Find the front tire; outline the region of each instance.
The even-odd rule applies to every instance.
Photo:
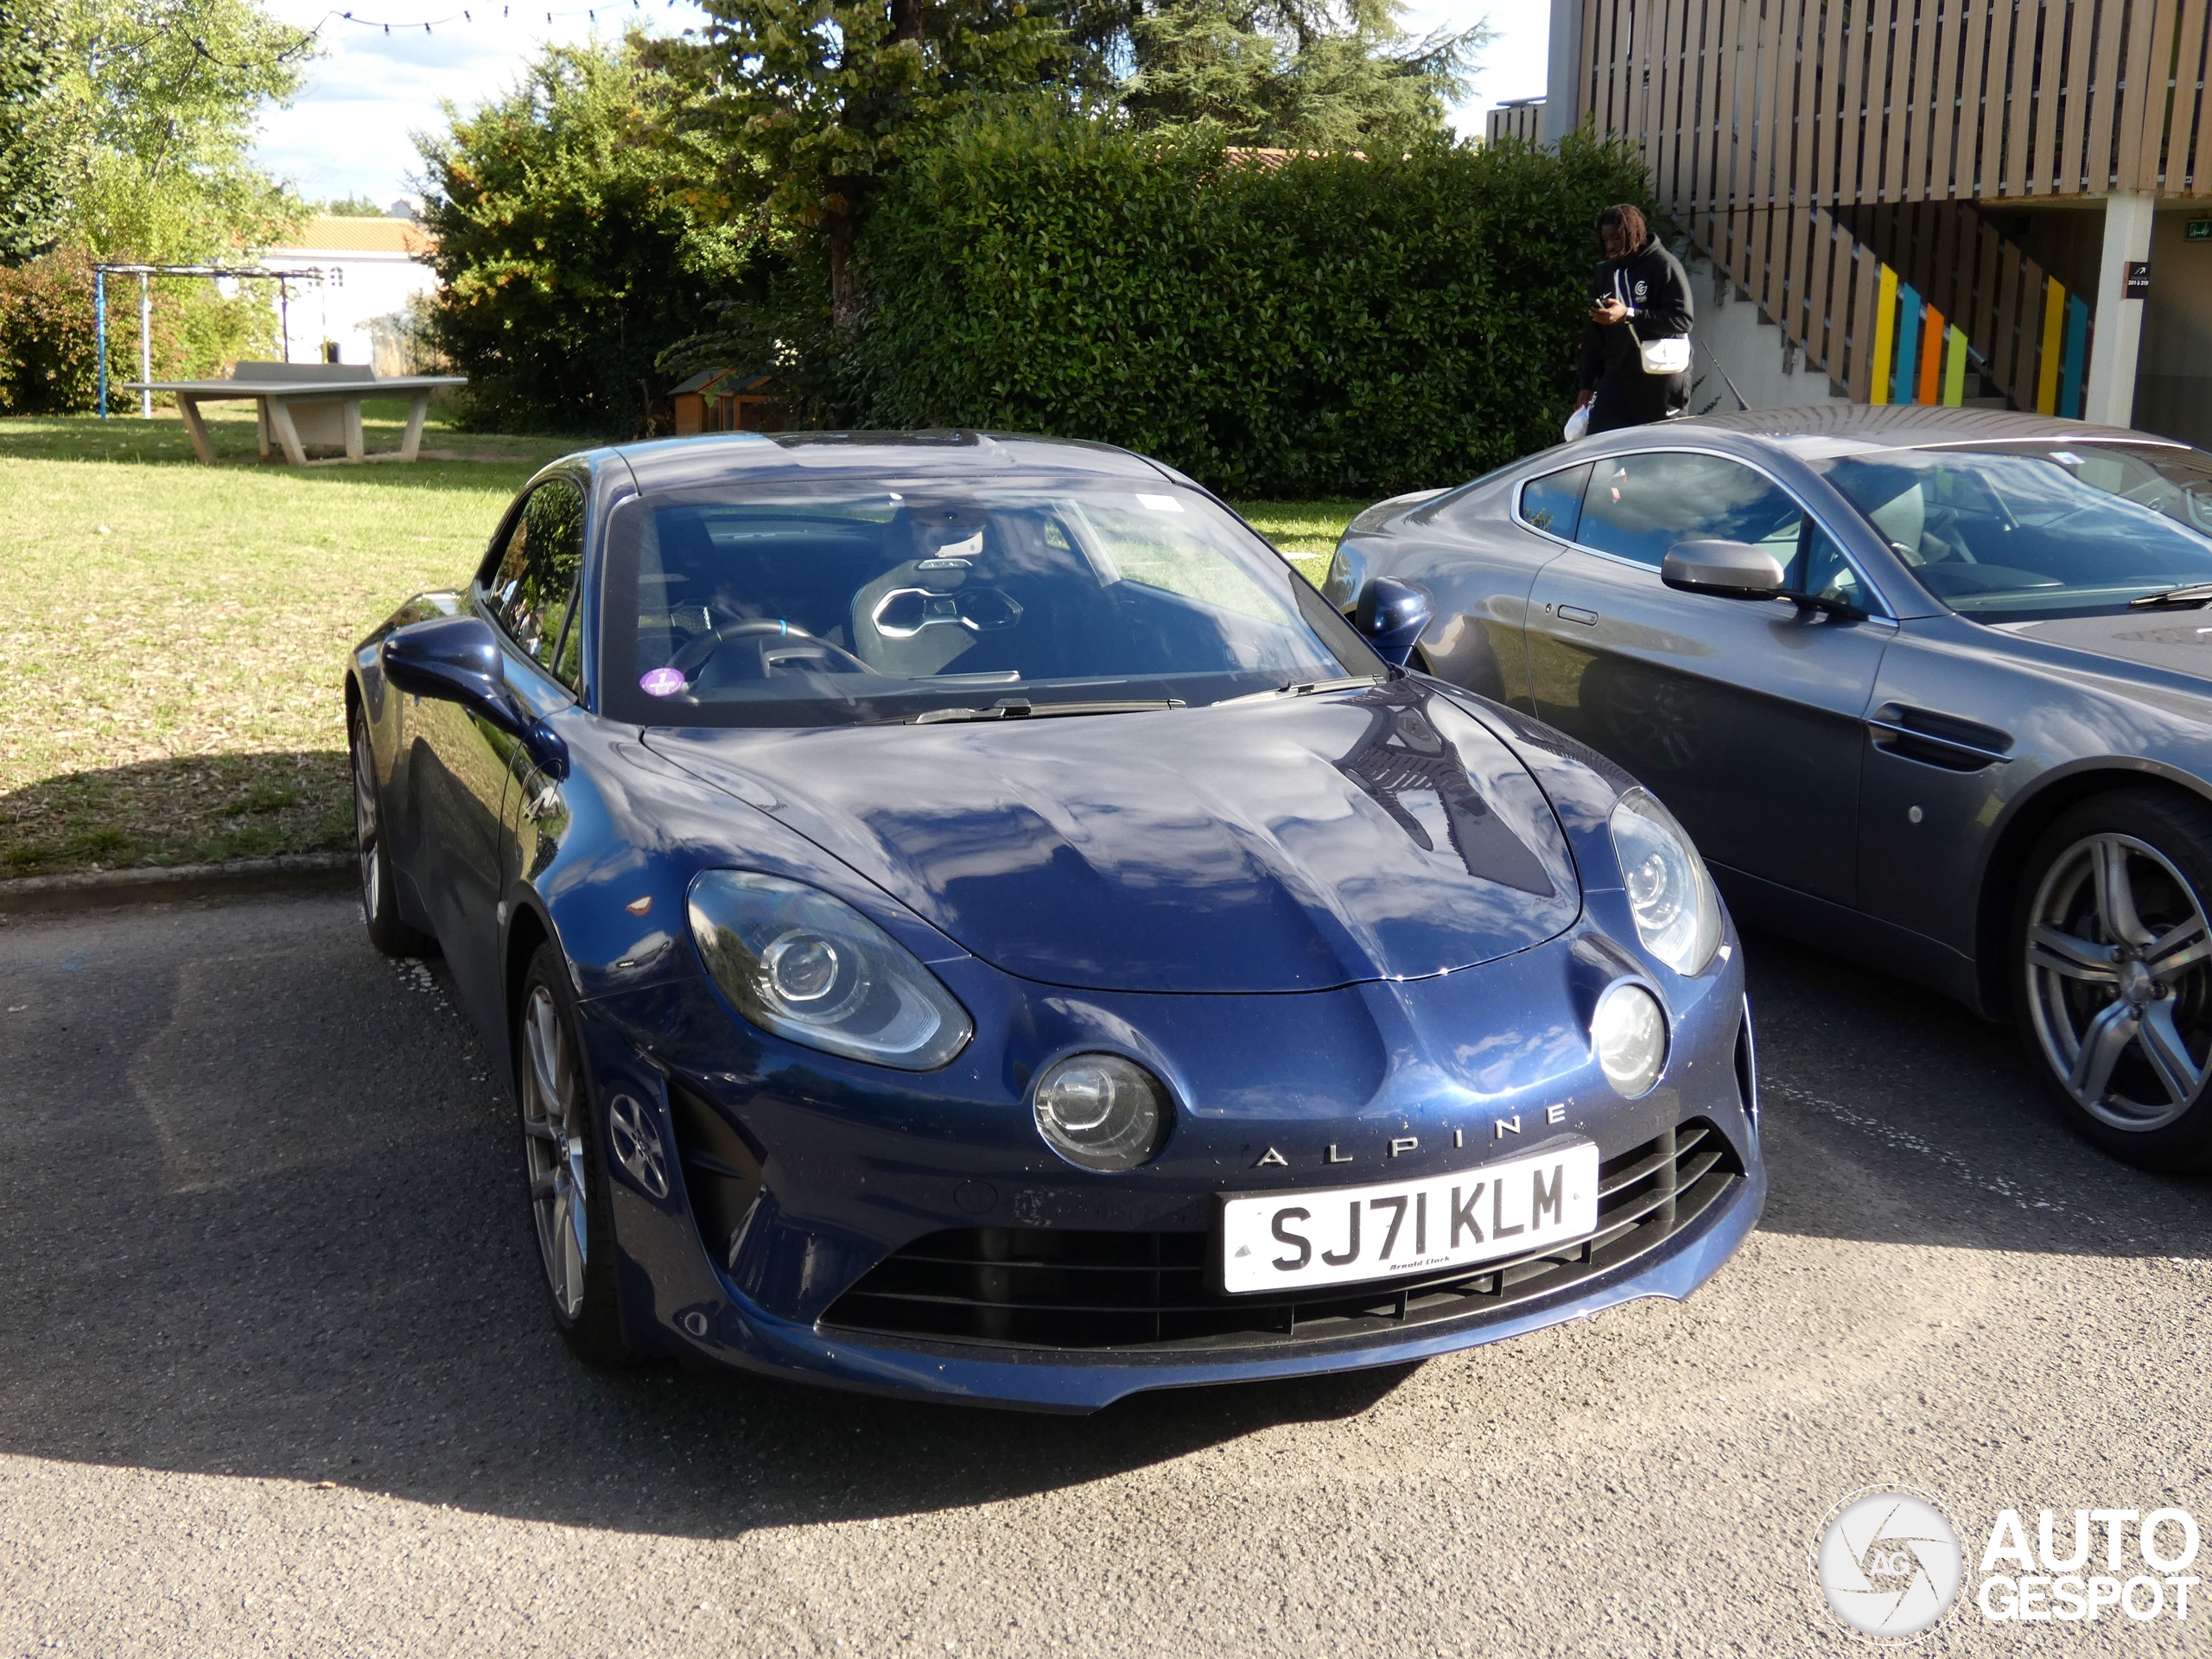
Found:
[[[587,1363],[603,1368],[627,1364],[636,1357],[622,1338],[613,1264],[613,1239],[608,1189],[563,959],[550,943],[539,944],[525,975],[513,1033],[514,1065],[524,1152],[525,1189],[554,1325],[574,1353]]]
[[[2128,789],[2091,798],[2064,812],[2036,844],[2024,873],[2012,933],[2012,972],[2021,1040],[2064,1117],[2084,1137],[2120,1160],[2163,1173],[2191,1173],[2212,1165],[2212,809],[2176,792]]]
[[[431,938],[400,919],[389,851],[383,833],[383,815],[376,782],[373,754],[365,720],[356,711],[349,718],[349,745],[353,786],[356,850],[360,903],[365,930],[372,945],[381,953],[396,957],[419,957],[435,954],[437,946]]]

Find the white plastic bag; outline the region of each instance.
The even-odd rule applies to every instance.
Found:
[[[1563,429],[1565,442],[1572,442],[1579,440],[1586,435],[1590,420],[1591,406],[1586,402],[1574,410],[1567,419]]]

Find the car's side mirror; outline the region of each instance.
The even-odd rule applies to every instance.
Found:
[[[566,777],[568,750],[563,741],[524,705],[506,683],[502,647],[492,626],[475,616],[433,618],[397,628],[381,643],[379,657],[387,682],[401,692],[455,702],[523,744],[540,767],[554,778]]]
[[[1784,570],[1774,556],[1751,544],[1735,541],[1714,539],[1677,543],[1665,554],[1661,570],[1662,583],[1672,588],[1732,599],[1769,600],[1783,594]]]
[[[1384,660],[1401,668],[1408,664],[1417,642],[1434,614],[1434,602],[1427,591],[1418,585],[1384,576],[1369,578],[1359,592],[1354,612],[1354,626]]]

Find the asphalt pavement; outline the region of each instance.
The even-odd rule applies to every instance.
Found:
[[[1916,989],[1765,939],[1750,941],[1772,1193],[1761,1231],[1687,1305],[1646,1301],[1522,1340],[1352,1378],[1154,1395],[1076,1421],[904,1404],[663,1367],[608,1378],[579,1370],[545,1325],[510,1108],[432,964],[387,963],[366,945],[351,897],[306,894],[8,922],[0,939],[0,1652],[94,1654],[1599,1654],[1855,1652],[1819,1604],[1808,1551],[1830,1507],[1858,1487],[1899,1482],[1935,1497],[1977,1560],[1998,1511],[2182,1506],[2212,1526],[2207,1373],[2212,1182],[2156,1179],[2105,1160],[2069,1135],[2034,1091],[2010,1034]],[[2212,1617],[2192,1601],[2187,1618],[1996,1626],[1965,1605],[1916,1652],[2203,1652]]]

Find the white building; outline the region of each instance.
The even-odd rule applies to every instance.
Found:
[[[419,366],[408,361],[403,322],[410,301],[432,295],[439,283],[426,258],[434,239],[407,218],[318,215],[307,219],[302,231],[257,254],[257,263],[272,269],[315,271],[321,280],[287,282],[282,326],[288,362],[338,361],[373,366],[379,374],[403,373]]]

